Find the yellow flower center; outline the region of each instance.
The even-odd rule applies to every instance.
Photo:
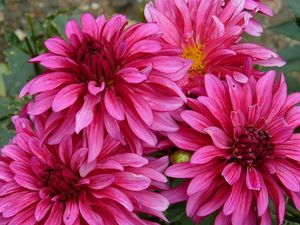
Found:
[[[180,163],[185,162],[189,162],[191,158],[192,154],[189,152],[181,150],[177,150],[172,154],[170,159],[172,164]]]
[[[203,48],[201,45],[198,45],[194,46],[187,46],[184,50],[183,48],[182,57],[191,60],[193,63],[189,71],[190,73],[195,72],[200,74],[204,74],[205,67],[204,62],[204,57]]]

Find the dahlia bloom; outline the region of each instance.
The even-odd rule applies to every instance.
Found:
[[[182,125],[180,130],[167,136],[177,147],[193,152],[190,162],[174,164],[167,169],[166,175],[176,178],[187,178],[186,182],[171,192],[166,191],[165,196],[169,198],[170,202],[175,202],[187,199],[187,214],[197,222],[206,216],[218,210],[215,225],[239,225],[243,224],[256,225],[271,225],[271,217],[269,207],[269,198],[273,201],[278,223],[282,225],[285,213],[285,195],[289,196],[299,211],[300,209],[300,135],[293,130],[300,125],[300,107],[296,105],[300,100],[300,92],[287,96],[287,87],[282,74],[278,83],[274,84],[276,73],[272,71],[267,73],[257,81],[252,76],[243,87],[231,77],[227,75],[225,83],[213,75],[204,76],[207,96],[201,96],[196,100],[190,99],[188,104],[192,110],[186,110],[181,113],[182,118],[190,127]]]
[[[92,163],[86,163],[88,150],[84,138],[78,135],[66,136],[59,145],[52,145],[42,144],[40,135],[44,132],[41,121],[35,121],[35,127],[26,119],[17,117],[13,119],[17,130],[17,133],[13,140],[1,150],[0,163],[0,224],[7,224],[14,225],[18,224],[71,225],[125,225],[152,225],[157,224],[140,218],[137,214],[144,213],[156,216],[164,220],[167,220],[162,213],[168,206],[168,199],[153,191],[159,188],[166,188],[167,178],[161,173],[168,164],[168,157],[150,161],[141,156],[129,152],[118,142],[108,136],[105,138],[103,150],[96,160]]]
[[[27,113],[34,116],[40,115],[48,110],[54,111],[49,115],[48,125],[52,128],[49,144],[58,144],[66,134],[80,133],[83,129],[87,129],[88,140],[94,139],[95,129],[99,140],[97,145],[91,149],[96,153],[88,161],[94,160],[103,143],[104,130],[113,138],[123,143],[128,142],[135,152],[141,153],[141,146],[143,142],[153,146],[158,142],[154,131],[175,131],[179,128],[167,112],[180,108],[186,99],[183,93],[174,81],[182,78],[187,73],[191,61],[179,57],[176,49],[166,47],[161,44],[161,33],[157,24],[152,23],[135,25],[127,27],[126,17],[122,15],[117,15],[107,21],[102,15],[96,19],[90,14],[84,14],[81,18],[81,28],[75,20],[69,21],[66,26],[66,31],[67,40],[57,37],[46,40],[45,45],[49,51],[32,59],[31,62],[39,63],[47,69],[44,73],[31,81],[21,90],[20,98],[28,94],[33,97],[27,108]]]
[[[181,57],[192,60],[192,65],[185,77],[179,82],[186,92],[193,92],[198,95],[203,94],[203,76],[207,73],[212,73],[223,78],[227,75],[231,75],[237,80],[243,83],[247,81],[247,77],[253,75],[259,78],[262,73],[253,69],[253,64],[264,66],[280,66],[284,65],[284,61],[274,52],[259,45],[251,43],[240,43],[241,37],[247,26],[251,14],[245,10],[245,0],[233,0],[226,3],[222,0],[155,0],[154,3],[149,3],[145,9],[145,17],[150,22],[156,22],[160,27],[163,33],[163,37],[164,41],[174,47],[181,48]],[[255,9],[254,5],[251,9]],[[248,8],[250,7],[248,2]]]

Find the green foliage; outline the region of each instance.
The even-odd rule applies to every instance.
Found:
[[[295,17],[294,19],[270,28],[271,31],[278,33],[287,37],[294,40],[293,46],[284,48],[279,50],[278,52],[282,58],[286,60],[286,65],[282,68],[276,69],[284,72],[285,76],[288,86],[290,92],[300,91],[299,86],[300,88],[300,79],[299,75],[300,71],[300,4],[299,0],[288,0],[288,4],[291,11],[294,13]]]

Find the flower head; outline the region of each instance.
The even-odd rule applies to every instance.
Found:
[[[287,87],[282,74],[277,84],[273,85],[276,75],[275,71],[270,71],[257,81],[252,77],[243,87],[230,76],[226,76],[226,82],[219,80],[215,75],[208,75],[204,78],[207,96],[201,96],[196,100],[190,98],[189,103],[191,110],[182,111],[181,116],[189,127],[183,125],[179,131],[168,135],[171,141],[181,149],[193,152],[190,162],[178,163],[168,168],[166,174],[171,177],[182,178],[187,178],[187,182],[178,188],[182,192],[171,191],[172,196],[167,192],[171,202],[187,198],[187,214],[196,221],[216,211],[220,212],[216,220],[216,224],[271,224],[271,219],[269,207],[269,199],[272,200],[277,214],[278,224],[282,224],[285,211],[285,195],[288,195],[300,211],[300,150],[300,135],[293,130],[300,125],[300,107],[296,105],[300,100],[300,94],[297,93],[287,96]]]
[[[35,127],[25,118],[14,118],[17,133],[13,140],[1,150],[0,165],[0,202],[1,222],[6,224],[43,224],[48,225],[61,224],[70,225],[74,224],[83,225],[88,224],[93,225],[122,224],[143,225],[149,223],[137,216],[140,212],[156,216],[166,221],[162,213],[168,206],[168,200],[153,190],[165,189],[167,180],[161,173],[166,167],[168,163],[168,157],[150,161],[142,156],[131,153],[118,142],[107,136],[104,142],[103,151],[93,163],[86,163],[87,155],[87,148],[85,138],[79,135],[66,136],[59,145],[49,145],[41,143],[41,134],[44,128],[39,121],[35,121]]]
[[[181,49],[181,56],[192,61],[192,65],[189,71],[183,79],[179,82],[186,92],[193,92],[198,95],[203,94],[203,76],[207,73],[212,73],[224,79],[226,75],[231,75],[238,81],[243,83],[247,81],[247,77],[252,76],[260,77],[262,73],[254,69],[252,65],[273,66],[281,66],[285,63],[277,54],[270,50],[256,44],[248,43],[239,43],[245,30],[256,32],[257,26],[253,25],[248,27],[250,17],[252,17],[250,12],[259,10],[261,3],[255,3],[253,6],[253,1],[248,1],[245,6],[245,0],[234,0],[225,2],[222,0],[155,0],[154,3],[150,3],[146,6],[145,11],[146,19],[150,22],[156,22],[160,27],[163,33],[163,40],[170,45]]]
[[[47,69],[44,73],[31,81],[22,89],[20,96],[28,94],[34,97],[26,108],[29,115],[40,115],[50,109],[54,111],[49,115],[51,121],[48,122],[52,128],[51,136],[48,142],[57,145],[66,134],[79,133],[84,129],[88,129],[87,133],[93,135],[93,129],[98,129],[99,144],[96,149],[101,149],[104,130],[116,140],[129,143],[135,152],[141,153],[141,146],[143,142],[153,146],[158,142],[153,131],[173,131],[179,129],[167,112],[180,108],[185,101],[185,97],[174,81],[184,76],[190,65],[189,61],[175,55],[176,51],[161,44],[161,33],[159,27],[155,23],[139,24],[128,27],[125,16],[117,15],[107,21],[102,15],[96,19],[89,14],[84,14],[81,19],[81,28],[75,20],[68,21],[66,28],[67,41],[57,36],[49,39],[44,43],[49,51],[31,60],[31,62],[38,62]]]

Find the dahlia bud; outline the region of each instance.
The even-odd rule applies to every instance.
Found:
[[[181,150],[176,150],[173,154],[172,152],[171,159],[171,163],[173,164],[185,162],[189,162],[191,158],[191,155],[193,155],[189,152]]]

